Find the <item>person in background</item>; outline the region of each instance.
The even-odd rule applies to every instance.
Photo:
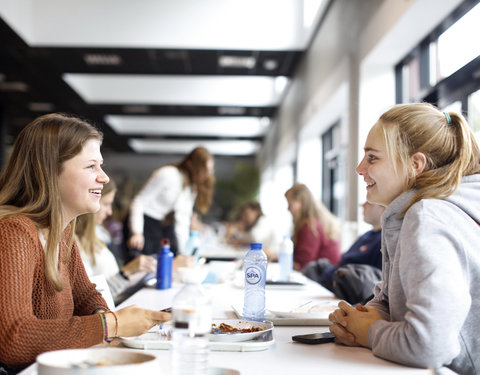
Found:
[[[98,231],[103,229],[102,225],[106,218],[112,214],[112,206],[116,192],[116,185],[112,179],[104,186],[100,203],[100,210],[95,213],[91,213],[79,216],[75,229],[77,241],[82,259],[88,276],[104,275],[108,284],[113,299],[128,288],[134,283],[141,282],[141,277],[149,273],[156,273],[157,262],[153,257],[142,254],[120,268],[114,255],[103,241],[99,238]]]
[[[451,112],[442,112],[433,106],[425,103],[396,105],[383,114],[369,132],[364,149],[364,156],[356,170],[367,184],[367,200],[385,206],[382,223],[383,281],[376,286],[374,298],[364,306],[359,305],[355,308],[344,302],[328,317],[332,323],[330,329],[339,343],[369,347],[376,356],[402,364],[441,371],[445,367],[459,374],[480,374],[480,343],[478,332],[480,325],[480,259],[479,255],[480,231],[480,150],[470,127],[461,115]]]
[[[381,278],[382,257],[381,250],[381,218],[384,211],[384,207],[379,205],[366,202],[362,204],[364,221],[374,227],[359,237],[352,245],[348,251],[342,255],[340,262],[335,266],[327,259],[321,258],[316,261],[311,262],[302,270],[303,274],[335,293],[338,297],[346,300],[351,303],[357,303],[363,301],[372,295],[373,291],[373,287]],[[350,278],[345,274],[351,270],[353,273]],[[347,266],[348,265],[360,265],[358,266]]]
[[[191,152],[177,165],[167,165],[156,170],[132,202],[130,210],[130,225],[131,235],[128,240],[128,246],[145,254],[157,254],[161,238],[169,238],[172,252],[182,254],[188,239],[192,213],[194,208],[201,213],[206,213],[211,204],[215,180],[213,175],[214,163],[212,155],[204,147],[197,147]]]
[[[83,120],[62,114],[49,114],[37,118],[22,130],[15,141],[11,154],[0,176],[0,279],[0,373],[14,374],[34,362],[37,355],[43,352],[60,349],[89,347],[118,336],[136,336],[145,332],[153,326],[169,319],[171,314],[130,306],[113,313],[108,311],[105,301],[89,280],[84,268],[74,236],[75,218],[82,214],[99,211],[102,187],[109,179],[102,169],[103,160],[100,151],[102,136],[98,130]]]
[[[239,210],[238,219],[233,223],[231,223],[227,232],[226,241],[231,244],[237,246],[248,246],[253,242],[258,242],[263,244],[263,249],[270,260],[276,260],[281,240],[270,220],[264,215],[259,202],[255,201],[250,201],[241,206]]]
[[[340,224],[333,214],[321,203],[316,201],[306,185],[296,183],[285,194],[288,204],[288,209],[292,215],[294,224],[292,239],[294,246],[294,269],[301,270],[310,262],[320,258],[327,258],[333,265],[337,265],[341,258],[340,241]]]

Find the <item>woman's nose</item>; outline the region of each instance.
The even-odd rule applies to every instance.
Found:
[[[357,174],[361,175],[365,174],[364,171],[364,159],[362,159],[362,160],[357,166],[355,170]]]
[[[98,177],[97,176],[98,181],[99,181],[104,184],[108,183],[110,179],[109,178],[107,174],[101,168],[101,171]]]

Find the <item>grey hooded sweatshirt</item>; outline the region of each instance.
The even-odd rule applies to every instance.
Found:
[[[367,304],[379,309],[384,319],[373,323],[368,332],[368,344],[376,356],[411,366],[439,369],[445,366],[460,374],[480,374],[480,175],[465,176],[456,193],[446,199],[424,199],[411,206],[403,218],[398,216],[409,203],[415,191],[407,191],[392,201],[383,214],[382,223],[382,249],[383,261],[382,280],[375,288],[375,298]]]

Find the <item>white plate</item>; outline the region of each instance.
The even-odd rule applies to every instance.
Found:
[[[326,301],[328,302],[318,302],[307,304],[303,306],[295,308],[290,309],[272,308],[267,309],[270,313],[278,317],[284,318],[299,319],[319,319],[328,318],[328,315],[332,312],[337,308],[337,302]]]
[[[75,349],[52,351],[41,354],[36,358],[38,375],[128,375],[134,373],[156,373],[160,370],[159,363],[156,356],[147,353],[127,350],[119,348],[91,348],[89,349]]]
[[[269,321],[263,322],[240,320],[213,320],[211,325],[216,324],[214,325],[218,326],[222,323],[227,324],[237,329],[242,329],[256,327],[263,329],[261,331],[242,333],[217,333],[209,335],[210,341],[229,342],[239,342],[251,340],[256,338],[272,330],[273,330],[273,323]]]
[[[124,346],[131,348],[147,350],[171,350],[171,344],[170,337],[167,333],[170,328],[168,323],[165,323],[163,328],[156,326],[148,332],[142,335],[134,337],[125,337],[119,338]],[[210,341],[210,351],[232,351],[245,352],[266,350],[275,343],[272,329],[269,329],[262,332],[263,334],[251,340],[235,342],[229,341]],[[218,322],[226,322],[229,320],[225,319]]]

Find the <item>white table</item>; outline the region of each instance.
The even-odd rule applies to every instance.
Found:
[[[354,347],[348,347],[334,344],[308,345],[295,343],[290,339],[294,335],[328,331],[328,326],[275,326],[274,331],[275,344],[265,351],[251,352],[221,352],[211,351],[210,356],[210,365],[214,367],[238,369],[242,374],[272,374],[279,375],[306,374],[311,372],[320,373],[384,375],[397,374],[432,374],[431,370],[417,369],[403,366],[375,357],[369,349]],[[203,285],[213,301],[213,319],[236,319],[231,306],[243,302],[243,289],[230,283],[211,285]],[[327,290],[315,283],[309,283],[305,289],[295,290],[267,289],[266,296],[268,305],[272,300],[287,299],[299,304],[303,301],[315,300],[319,301],[333,299],[333,295]],[[171,301],[179,286],[166,290],[157,290],[150,288],[142,289],[118,307],[123,307],[132,304],[147,308],[160,309],[170,306]],[[160,358],[165,371],[169,370],[170,352],[166,350],[148,350]]]
[[[290,338],[294,335],[328,331],[328,326],[275,326],[274,331],[275,344],[264,351],[244,352],[221,352],[211,351],[210,356],[210,366],[215,367],[236,369],[242,374],[266,374],[285,375],[314,373],[323,374],[364,374],[368,375],[423,374],[432,374],[431,370],[418,369],[402,366],[376,357],[367,348],[349,347],[335,344],[307,345],[293,342]],[[236,305],[243,302],[243,290],[238,283],[229,282],[221,284],[203,285],[213,301],[213,319],[232,319],[236,318],[232,309],[232,304]],[[299,290],[272,289],[268,288],[266,293],[267,305],[273,301],[286,300],[294,304],[300,304],[309,300],[320,301],[333,299],[333,295],[327,290],[315,283],[309,282],[306,288]],[[174,288],[167,290],[158,290],[148,287],[137,292],[121,304],[119,308],[134,304],[142,307],[159,310],[171,306],[171,300],[182,285],[174,284]],[[148,350],[160,359],[162,370],[161,374],[169,374],[170,352],[166,350]],[[21,375],[36,375],[36,367],[32,365],[21,373]]]

